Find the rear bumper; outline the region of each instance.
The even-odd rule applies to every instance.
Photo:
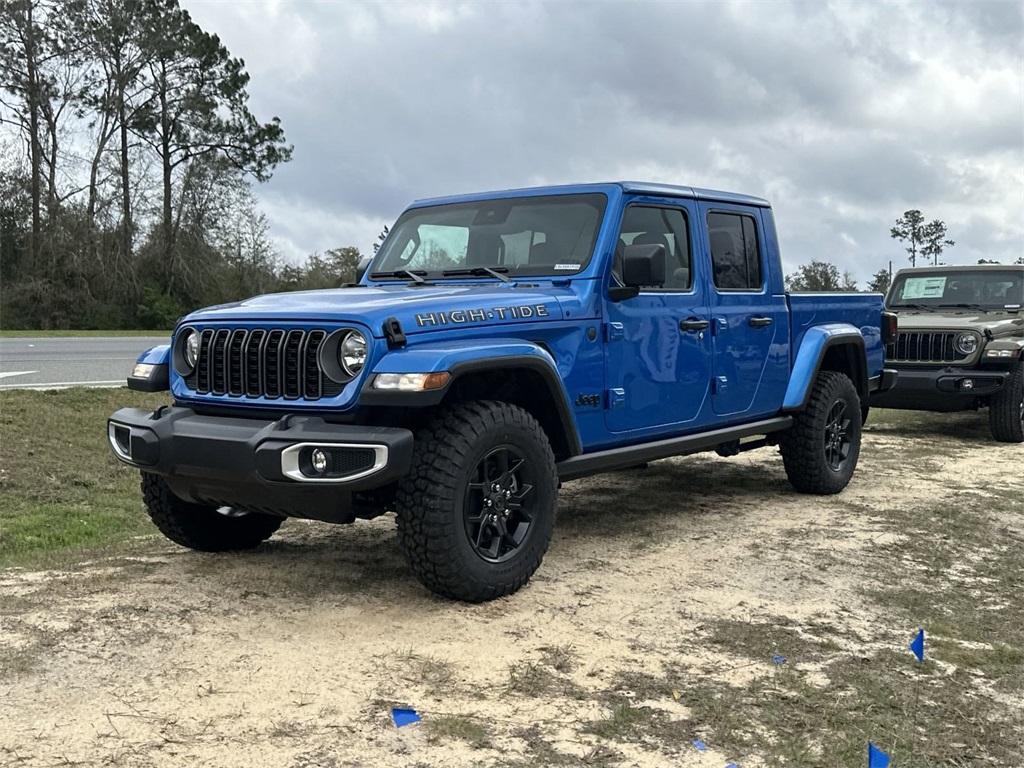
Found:
[[[409,470],[413,440],[410,430],[329,423],[319,417],[287,415],[275,421],[200,415],[185,407],[165,407],[152,412],[132,408],[120,409],[108,421],[108,438],[115,456],[124,463],[165,477],[172,490],[184,500],[216,506],[236,506],[264,513],[339,521],[350,519],[351,492],[381,487],[395,481]],[[335,477],[318,477],[308,464],[308,452],[318,447],[337,457]]]
[[[955,369],[950,366],[932,369],[901,369],[894,387],[888,391],[877,391],[871,394],[870,403],[872,407],[949,412],[971,409],[978,405],[978,399],[990,396],[1001,390],[1010,372],[1002,370]]]

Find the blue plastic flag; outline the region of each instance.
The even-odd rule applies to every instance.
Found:
[[[776,665],[783,665],[786,661],[786,657],[778,654],[772,656],[772,663]]]
[[[736,763],[731,762],[726,764],[725,768],[740,768],[740,765]]]
[[[694,739],[692,742],[694,748],[701,752],[706,751],[707,748],[704,742],[700,739]]]
[[[889,755],[869,742],[868,747],[868,768],[889,768],[890,764],[890,759]]]
[[[910,644],[909,647],[919,662],[924,662],[925,644],[925,633],[922,627],[918,632],[914,639]]]
[[[421,719],[414,709],[396,708],[392,708],[392,716],[395,726],[399,728],[414,723],[419,722]]]

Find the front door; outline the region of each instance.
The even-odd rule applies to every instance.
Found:
[[[606,425],[611,432],[636,432],[638,436],[659,431],[670,431],[697,420],[708,396],[712,353],[707,290],[693,265],[693,239],[695,206],[688,201],[645,197],[625,207],[616,255],[617,263],[625,246],[637,244],[663,244],[666,248],[666,284],[643,287],[637,297],[608,304],[606,330],[606,379],[608,383]],[[620,275],[617,264],[611,280],[618,281]]]
[[[776,343],[777,339],[788,341],[788,310],[785,296],[770,291],[765,257],[766,247],[759,208],[701,203],[700,208],[707,234],[711,271],[711,317],[714,335],[713,410],[718,417],[742,414],[753,416],[776,412],[779,404],[776,383],[781,373],[783,382],[788,369],[785,343]]]

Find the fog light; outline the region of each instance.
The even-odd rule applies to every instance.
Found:
[[[327,468],[328,462],[327,454],[322,450],[318,448],[313,450],[311,456],[311,465],[316,472],[320,474],[324,473]]]
[[[965,390],[973,390],[974,384],[973,380],[967,379],[961,381],[961,388]]]
[[[156,367],[154,364],[138,363],[134,366],[132,376],[138,378],[144,378],[148,379],[151,375]]]

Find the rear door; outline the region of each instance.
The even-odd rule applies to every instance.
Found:
[[[713,360],[712,399],[714,413],[720,418],[739,414],[760,415],[777,411],[779,395],[776,384],[788,375],[788,307],[784,293],[772,291],[767,247],[761,212],[757,207],[707,202],[699,205],[705,235],[703,239],[710,265],[710,303],[714,353]]]
[[[624,246],[639,244],[661,244],[666,246],[666,284],[644,287],[636,298],[607,302],[606,345],[606,376],[608,384],[606,422],[609,431],[645,433],[670,430],[696,423],[708,395],[711,370],[711,345],[708,297],[705,282],[700,279],[693,262],[697,210],[694,201],[667,198],[644,197],[630,203],[624,210],[615,261],[620,261]],[[618,282],[618,265],[613,267],[612,282]]]

